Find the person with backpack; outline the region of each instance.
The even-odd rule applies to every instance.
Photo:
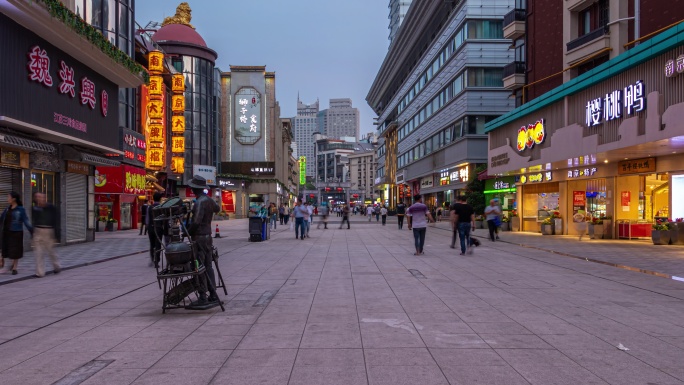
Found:
[[[379,222],[380,212],[380,205],[376,205],[374,209],[374,213],[376,218],[376,222]]]

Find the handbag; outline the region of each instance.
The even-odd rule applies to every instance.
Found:
[[[494,223],[496,227],[501,227],[502,223],[501,220],[499,216],[496,216],[494,220]]]

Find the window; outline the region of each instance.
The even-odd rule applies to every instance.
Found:
[[[503,39],[503,22],[496,20],[469,20],[467,26],[467,39]]]
[[[591,24],[591,11],[592,10],[589,9],[582,11],[579,14],[579,36],[583,36],[587,34],[592,31]]]
[[[503,87],[503,68],[469,68],[467,71],[468,87]]]

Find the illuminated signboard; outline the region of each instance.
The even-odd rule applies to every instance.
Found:
[[[184,153],[185,151],[185,138],[182,136],[175,136],[173,137],[172,138],[172,145],[171,143],[173,153]]]
[[[150,51],[148,59],[148,68],[150,72],[159,72],[159,73],[163,72],[163,66],[164,54],[159,51]]]
[[[465,183],[469,181],[469,165],[465,165],[465,166],[460,167],[455,171],[451,172],[450,176],[451,182],[461,183]]]
[[[185,117],[182,115],[176,115],[172,116],[172,133],[179,133],[181,134],[185,132]]]
[[[679,55],[675,60],[669,59],[666,63],[664,68],[665,76],[669,78],[684,73],[684,55]]]
[[[585,110],[585,122],[588,127],[598,126],[603,123],[622,117],[623,108],[626,109],[627,116],[641,111],[645,108],[644,89],[643,81],[639,80],[621,90],[615,90],[606,94],[605,97],[599,97],[588,101]]]
[[[549,182],[552,181],[552,172],[547,172],[528,175],[523,175],[520,177],[520,181],[522,184],[531,183]]]
[[[172,92],[181,94],[184,93],[185,89],[185,80],[183,74],[174,74],[172,78]]]
[[[300,185],[302,185],[306,184],[306,157],[304,156],[300,156],[299,160],[299,164],[300,170],[299,168],[300,176]]]
[[[235,95],[235,137],[238,142],[242,144],[254,144],[261,138],[261,96],[256,89],[250,87],[246,87],[239,90]]]
[[[520,152],[524,151],[526,148],[531,149],[536,144],[540,144],[544,141],[546,134],[545,135],[544,119],[541,119],[536,122],[527,126],[523,126],[518,130],[517,145],[516,149]]]
[[[567,177],[570,178],[576,178],[592,176],[597,172],[597,167],[593,167],[591,168],[578,169],[572,170],[568,170],[567,173]]]
[[[184,173],[184,157],[177,156],[173,156],[171,159],[171,168],[173,173],[180,174]]]

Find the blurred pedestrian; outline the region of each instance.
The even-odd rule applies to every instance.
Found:
[[[427,206],[422,203],[422,196],[419,194],[414,196],[414,204],[409,207],[406,213],[408,216],[408,226],[409,230],[413,230],[414,242],[416,251],[414,255],[422,255],[423,251],[426,234],[426,231],[428,222],[433,222],[434,220]]]
[[[53,268],[54,273],[58,274],[61,270],[54,248],[55,239],[58,238],[57,230],[58,216],[56,208],[51,204],[47,202],[46,195],[41,192],[36,192],[33,197],[34,199],[34,205],[32,208],[32,217],[34,229],[33,240],[35,252],[36,270],[35,276],[39,278],[45,276],[45,268],[43,258],[46,253],[50,258]]]
[[[22,228],[26,227],[33,234],[33,228],[29,221],[22,203],[20,196],[17,192],[12,191],[8,194],[7,199],[9,205],[0,216],[0,226],[2,226],[2,261],[0,264],[0,273],[5,273],[9,271],[4,265],[6,259],[12,260],[12,264],[11,269],[12,275],[18,275],[18,262],[23,256],[24,251],[23,244],[24,233]]]

